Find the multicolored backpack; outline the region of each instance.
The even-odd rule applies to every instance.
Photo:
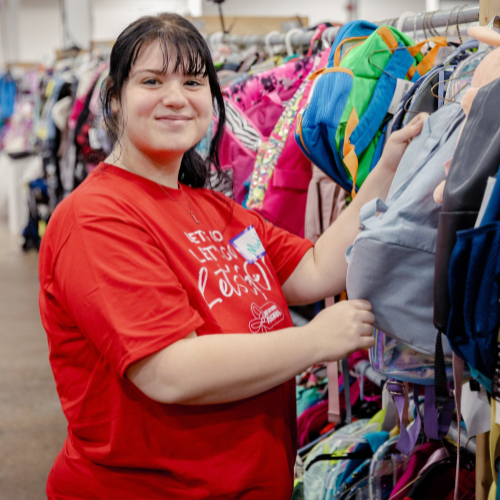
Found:
[[[304,237],[305,212],[308,186],[312,176],[311,162],[303,153],[295,141],[294,133],[298,112],[306,103],[313,82],[306,78],[290,100],[274,128],[267,141],[262,142],[258,152],[251,180],[247,208],[254,210],[276,225],[294,234]],[[329,48],[317,57],[311,72],[326,65],[329,54]]]
[[[440,47],[446,46],[446,37],[435,37],[427,40],[436,44],[425,57],[419,52],[428,41],[414,45],[411,38],[390,26],[379,26],[365,21],[355,21],[345,25],[339,32],[332,48],[327,66],[317,77],[309,103],[301,112],[298,119],[295,136],[298,144],[311,161],[342,187],[354,196],[357,190],[377,163],[382,153],[388,111],[395,94],[398,80],[415,81],[431,69]]]

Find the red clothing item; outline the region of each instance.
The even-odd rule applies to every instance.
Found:
[[[68,421],[69,434],[48,478],[47,492],[49,499],[234,499],[290,499],[296,450],[295,382],[291,381],[254,397],[229,404],[194,406],[160,404],[148,398],[124,376],[128,367],[137,360],[165,348],[195,330],[200,335],[219,333],[260,333],[293,325],[281,287],[312,244],[272,226],[257,215],[235,204],[229,221],[227,199],[203,189],[167,190],[178,203],[167,196],[156,183],[111,165],[100,164],[80,187],[60,204],[50,220],[40,251],[40,311],[49,342],[50,360],[62,406]],[[250,266],[228,242],[252,224],[268,254]],[[191,218],[187,195],[199,224]]]

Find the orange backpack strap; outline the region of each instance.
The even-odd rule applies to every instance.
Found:
[[[355,147],[350,142],[350,137],[359,122],[358,116],[354,107],[353,106],[351,113],[347,122],[344,137],[343,153],[344,157],[343,160],[345,165],[351,174],[353,185],[351,193],[353,200],[356,195],[356,183],[358,168],[359,165],[357,156],[355,152]]]

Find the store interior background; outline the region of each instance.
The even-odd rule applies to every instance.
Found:
[[[38,301],[37,251],[33,250],[27,253],[22,252],[18,235],[9,230],[7,219],[7,187],[0,177],[0,500],[36,500],[45,498],[45,482],[53,461],[63,444],[66,434],[66,422],[61,410],[48,360],[47,339],[39,318]],[[188,16],[218,16],[218,6],[205,0],[0,0],[0,70],[9,62],[24,63],[40,62],[49,65],[54,61],[56,51],[66,48],[75,43],[82,47],[90,47],[91,42],[110,42],[132,21],[140,16],[169,10]],[[240,27],[245,25],[245,16],[262,17],[307,17],[311,26],[324,21],[345,22],[354,18],[375,21],[397,17],[407,11],[419,12],[450,9],[464,3],[443,0],[301,0],[228,0],[222,5],[225,16],[237,17]],[[67,27],[63,29],[61,9],[64,2]],[[468,0],[469,7],[478,3]],[[348,9],[349,2],[354,8]]]

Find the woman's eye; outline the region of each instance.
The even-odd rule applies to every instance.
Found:
[[[187,86],[198,87],[196,86],[201,86],[201,83],[195,80],[189,80],[191,81],[187,81],[186,84]]]
[[[144,81],[143,82],[144,85],[151,86],[155,85],[160,82],[156,79],[152,78]]]

